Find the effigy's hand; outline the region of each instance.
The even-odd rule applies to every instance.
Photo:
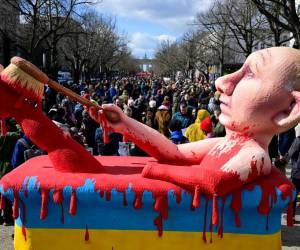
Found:
[[[112,104],[105,104],[103,105],[102,105],[100,110],[95,107],[90,107],[89,109],[89,113],[92,118],[103,126],[117,132],[121,127],[123,122],[125,121],[126,117],[122,110],[117,106]]]

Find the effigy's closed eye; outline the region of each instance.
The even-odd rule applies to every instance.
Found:
[[[246,79],[251,79],[255,77],[255,75],[251,69],[250,70],[250,66],[249,68],[248,66],[246,70],[243,78]]]

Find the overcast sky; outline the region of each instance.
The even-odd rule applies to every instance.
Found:
[[[129,45],[135,57],[142,58],[146,53],[148,57],[153,57],[159,43],[164,40],[174,41],[182,36],[184,32],[192,28],[192,24],[196,13],[207,8],[209,5],[210,0],[102,0],[102,3],[97,6],[100,13],[111,15],[117,18],[117,24],[120,32],[125,32],[129,41]]]

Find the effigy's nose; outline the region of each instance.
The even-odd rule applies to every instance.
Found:
[[[238,71],[231,74],[225,76],[219,77],[216,81],[215,86],[216,84],[216,89],[222,93],[228,96],[232,95],[233,92],[236,86],[241,78],[241,75],[239,71]]]
[[[216,84],[216,89],[220,92],[222,93],[220,94],[226,94],[224,95],[230,96],[232,94],[235,87],[235,84],[228,80],[227,77],[221,77],[217,79]]]

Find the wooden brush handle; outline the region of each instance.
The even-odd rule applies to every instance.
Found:
[[[79,95],[69,89],[64,87],[58,83],[52,80],[44,73],[38,68],[34,65],[28,61],[22,58],[18,57],[14,57],[11,59],[11,63],[15,65],[25,72],[33,77],[43,84],[47,84],[50,87],[58,92],[70,97],[71,100],[76,101],[88,107],[95,107],[99,110],[103,110],[102,107]],[[120,121],[120,117],[117,113],[108,111],[104,111],[107,119],[111,122],[115,123]]]
[[[64,94],[74,101],[76,101],[84,105],[89,107],[94,106],[100,110],[100,106],[92,102],[87,99],[82,97],[71,90],[50,79],[49,78],[49,77],[33,64],[26,60],[22,58],[18,57],[14,57],[11,59],[11,63],[15,65],[36,79],[40,82],[47,85],[55,90],[60,93]]]
[[[59,92],[66,95],[66,96],[70,97],[71,100],[76,101],[84,105],[89,107],[93,106],[98,109],[102,108],[100,106],[81,96],[77,94],[71,90],[67,88],[64,87],[58,83],[50,79],[49,80],[46,84],[50,87],[58,92]]]

